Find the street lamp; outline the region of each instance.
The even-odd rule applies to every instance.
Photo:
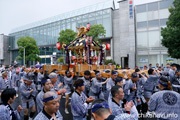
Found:
[[[24,67],[25,65],[25,48],[21,46],[19,46],[19,48],[23,48],[24,50]]]

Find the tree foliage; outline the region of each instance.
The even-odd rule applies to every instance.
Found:
[[[39,61],[42,59],[36,55],[39,55],[40,53],[40,52],[36,42],[34,38],[28,36],[26,37],[20,37],[22,38],[18,39],[17,43],[19,48],[19,55],[20,57],[18,58],[23,59],[24,57],[24,49],[19,47],[24,47],[25,49],[25,59],[28,64],[28,61]]]
[[[105,59],[105,65],[109,65],[107,64],[112,63],[114,65],[116,65],[116,62],[115,61],[111,59],[107,59],[106,61]]]
[[[71,43],[70,42],[74,40],[76,36],[77,33],[70,29],[65,29],[67,30],[63,30],[59,33],[60,37],[59,36],[58,40],[61,44],[62,46],[62,42],[63,43],[67,45]]]
[[[170,8],[169,9],[170,15],[166,24],[167,24],[167,27],[163,28],[161,28],[161,34],[163,38],[162,39],[162,45],[168,48],[168,54],[173,58],[178,58],[176,59],[180,58],[180,0],[176,0],[173,2],[173,6]]]
[[[95,25],[91,25],[91,29],[90,30],[86,35],[88,36],[92,36],[95,41],[96,39],[96,41],[101,37],[105,37],[106,30],[104,28],[102,24],[97,24]]]
[[[58,63],[63,63],[64,61],[64,57],[60,57],[59,59],[58,57]]]

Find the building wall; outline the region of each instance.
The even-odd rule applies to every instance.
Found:
[[[127,67],[134,68],[135,66],[135,39],[134,22],[134,16],[130,16],[130,7],[129,9],[130,3],[129,5],[130,1],[134,2],[132,0],[126,0],[128,1],[123,1],[119,2],[119,10],[114,11],[113,14],[113,30],[114,54],[114,59],[117,63],[122,64],[123,67]],[[124,58],[127,57],[128,57],[128,66],[125,66],[124,63]],[[132,6],[133,9],[133,4]]]
[[[166,27],[166,22],[168,19],[168,17],[170,14],[168,10],[168,8],[172,5],[173,1],[174,0],[161,0],[163,1],[154,2],[146,4],[139,5],[135,6],[136,23],[136,31],[137,51],[136,62],[137,66],[142,67],[145,65],[143,64],[150,64],[150,63],[154,66],[158,63],[161,65],[165,66],[167,62],[166,61],[167,58],[169,58],[168,56],[167,49],[161,45],[161,27]],[[179,63],[180,61],[174,59],[174,62]]]
[[[0,64],[7,65],[11,64],[10,63],[10,54],[9,47],[8,36],[4,35],[5,34],[0,34]]]
[[[1,65],[4,58],[3,53],[4,55],[3,49],[4,39],[3,41],[4,37],[3,36],[5,35],[1,34],[0,35],[0,63]]]

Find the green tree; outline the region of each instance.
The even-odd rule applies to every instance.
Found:
[[[28,66],[28,61],[39,61],[42,59],[36,55],[39,55],[40,53],[40,52],[36,42],[34,38],[28,36],[26,37],[22,37],[17,41],[18,47],[24,47],[25,49],[25,59],[27,63],[26,63]],[[19,48],[19,58],[22,59],[24,58],[24,50],[23,48]]]
[[[58,63],[63,63],[64,61],[64,57],[60,57],[59,59],[58,57]]]
[[[116,62],[115,61],[111,59],[107,59],[106,61],[105,59],[105,65],[109,65],[107,64],[112,63],[114,65],[116,65]]]
[[[178,58],[176,59],[180,58],[180,0],[176,0],[173,2],[173,6],[170,8],[169,9],[170,15],[166,24],[167,24],[167,27],[163,28],[161,28],[161,34],[163,38],[162,39],[162,45],[166,47],[167,49],[168,47],[168,54],[173,58]]]
[[[59,36],[58,40],[61,44],[62,46],[62,42],[63,43],[67,45],[71,43],[70,42],[74,40],[76,36],[77,33],[70,29],[65,29],[67,30],[63,30],[59,33],[60,37]]]
[[[86,35],[88,36],[92,36],[94,40],[99,41],[97,40],[101,37],[105,37],[106,30],[104,28],[102,24],[97,24],[95,25],[91,25],[91,29],[90,30]]]

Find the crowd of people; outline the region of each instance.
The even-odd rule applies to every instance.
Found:
[[[75,76],[73,72],[66,70],[64,75],[59,75],[56,69],[52,70],[49,74],[40,67],[21,67],[16,64],[9,66],[1,66],[0,69],[0,120],[21,120],[20,111],[23,111],[23,119],[26,120],[66,120],[66,118],[62,116],[59,110],[60,106],[60,101],[64,95],[65,97],[65,106],[64,110],[67,115],[71,113],[67,109],[70,105],[73,118],[73,120],[90,120],[94,118],[96,120],[137,120],[149,117],[160,120],[180,120],[180,66],[177,64],[167,64],[166,68],[160,67],[158,63],[154,69],[150,63],[148,68],[146,64],[142,69],[136,67],[130,77],[122,70],[123,77],[118,76],[118,72],[112,69],[110,78],[104,78],[100,71],[94,71],[96,76],[92,78],[91,75],[91,71],[85,71],[83,76]],[[21,101],[15,111],[12,105],[17,97]],[[147,70],[148,74],[144,71]]]

